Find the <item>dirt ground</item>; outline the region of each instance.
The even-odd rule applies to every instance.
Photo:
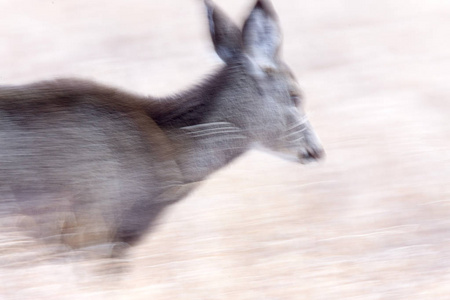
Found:
[[[0,230],[0,299],[308,299],[450,299],[450,23],[450,2],[437,0],[319,0],[274,0],[284,31],[284,57],[298,77],[306,98],[309,116],[327,151],[326,162],[309,166],[298,165],[254,150],[213,176],[191,196],[169,208],[160,220],[160,225],[129,253],[126,271],[104,274],[92,269],[105,261],[79,259],[75,256],[49,258],[49,249],[4,226]],[[58,77],[84,77],[144,94],[161,95],[182,89],[196,82],[220,64],[211,47],[202,1],[110,0],[41,0],[0,0],[0,84],[16,84]],[[242,20],[252,1],[216,1],[236,20]]]

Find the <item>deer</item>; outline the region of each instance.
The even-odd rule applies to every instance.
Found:
[[[216,72],[194,87],[170,96],[159,98],[138,95],[112,87],[81,79],[58,79],[22,85],[0,86],[0,202],[21,214],[46,216],[32,226],[40,227],[50,223],[56,226],[59,233],[71,246],[90,245],[102,241],[130,246],[135,244],[148,232],[164,209],[184,198],[205,179],[253,147],[260,147],[290,160],[304,164],[324,158],[324,150],[305,113],[303,99],[295,77],[280,55],[282,36],[277,14],[269,0],[257,0],[241,28],[237,27],[211,0],[205,0],[210,35],[216,53],[224,63]],[[100,228],[105,228],[106,233],[101,233]]]

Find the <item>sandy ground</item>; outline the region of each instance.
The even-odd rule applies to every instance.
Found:
[[[284,57],[297,75],[306,96],[309,115],[328,152],[326,162],[312,166],[296,165],[254,150],[213,176],[191,196],[167,210],[154,232],[130,252],[127,271],[101,275],[94,266],[105,262],[71,257],[49,257],[49,249],[3,226],[0,235],[0,299],[332,299],[450,299],[450,84],[450,2],[435,0],[347,0],[277,0],[275,4],[285,32]],[[93,79],[141,93],[159,95],[176,91],[194,83],[220,63],[212,51],[201,1],[112,0],[16,1],[0,0],[0,84],[14,84],[58,77],[74,76]],[[241,20],[251,3],[247,1],[216,1],[236,20]]]

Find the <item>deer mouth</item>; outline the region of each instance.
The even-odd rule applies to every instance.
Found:
[[[305,147],[307,148],[301,150],[299,155],[300,163],[304,164],[308,164],[312,162],[316,162],[322,160],[325,156],[325,152],[323,148],[319,148]]]

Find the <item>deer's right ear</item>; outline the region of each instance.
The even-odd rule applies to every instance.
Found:
[[[209,27],[211,36],[216,52],[225,63],[231,62],[236,56],[242,52],[242,35],[240,29],[219,9],[209,0],[205,0],[205,5],[206,5],[209,23]]]
[[[254,8],[251,12],[244,25],[243,32],[243,42],[246,53],[255,60],[262,69],[267,70],[275,68],[274,63],[280,47],[282,38],[281,31],[278,22],[278,18],[269,0],[258,0]]]

